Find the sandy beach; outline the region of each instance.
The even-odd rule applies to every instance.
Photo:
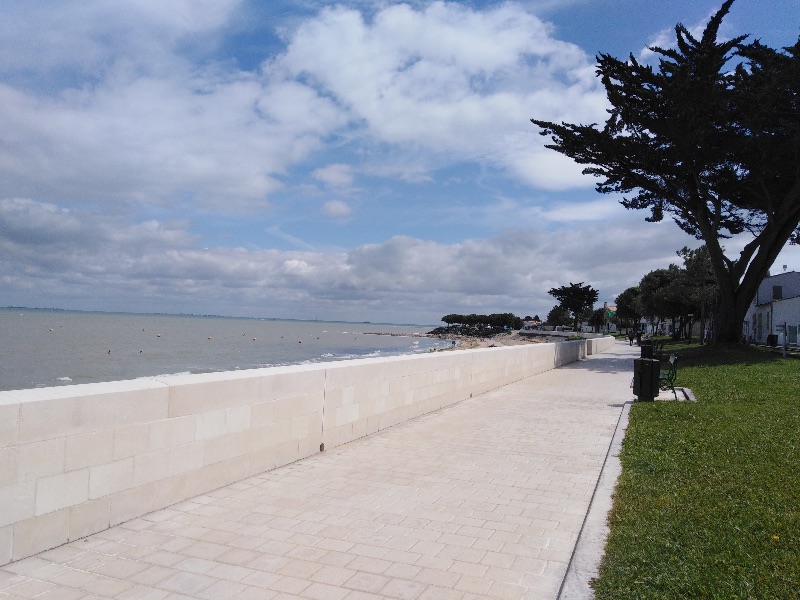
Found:
[[[492,347],[521,345],[526,344],[546,343],[564,341],[564,337],[541,335],[524,335],[517,332],[507,332],[484,338],[452,334],[435,335],[429,334],[432,337],[454,341],[457,343],[446,350],[457,350]]]

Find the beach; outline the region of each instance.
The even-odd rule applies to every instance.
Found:
[[[449,350],[469,349],[520,345],[527,344],[547,343],[564,341],[565,337],[548,335],[535,335],[525,334],[515,331],[497,334],[490,337],[483,337],[467,336],[455,334],[438,334],[432,337],[456,342],[457,343],[445,349]]]

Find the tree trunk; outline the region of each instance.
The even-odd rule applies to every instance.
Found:
[[[745,305],[741,300],[741,296],[738,294],[727,302],[724,296],[721,297],[714,314],[713,332],[714,342],[721,343],[738,343],[742,342],[742,332],[743,324],[749,305],[749,300]]]

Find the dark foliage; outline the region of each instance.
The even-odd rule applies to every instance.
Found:
[[[699,41],[682,25],[676,25],[677,49],[651,48],[659,57],[658,69],[638,61],[631,55],[626,62],[601,53],[597,71],[612,107],[604,127],[532,120],[554,142],[547,146],[587,166],[583,172],[602,178],[597,187],[598,192],[629,194],[621,203],[627,208],[650,210],[648,221],[661,221],[667,213],[686,233],[705,241],[719,290],[714,325],[718,341],[739,341],[744,315],[760,284],[786,242],[800,240],[800,38],[794,46],[779,51],[741,37],[719,43],[718,29],[734,0],[727,0],[710,20]],[[727,257],[721,241],[741,234],[748,235],[748,242],[738,256]]]

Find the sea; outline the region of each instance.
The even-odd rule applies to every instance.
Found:
[[[276,366],[325,362],[359,358],[424,353],[445,348],[453,342],[422,336],[435,326],[312,321],[184,315],[115,313],[19,308],[0,308],[0,391],[133,379],[170,374],[216,372]]]

